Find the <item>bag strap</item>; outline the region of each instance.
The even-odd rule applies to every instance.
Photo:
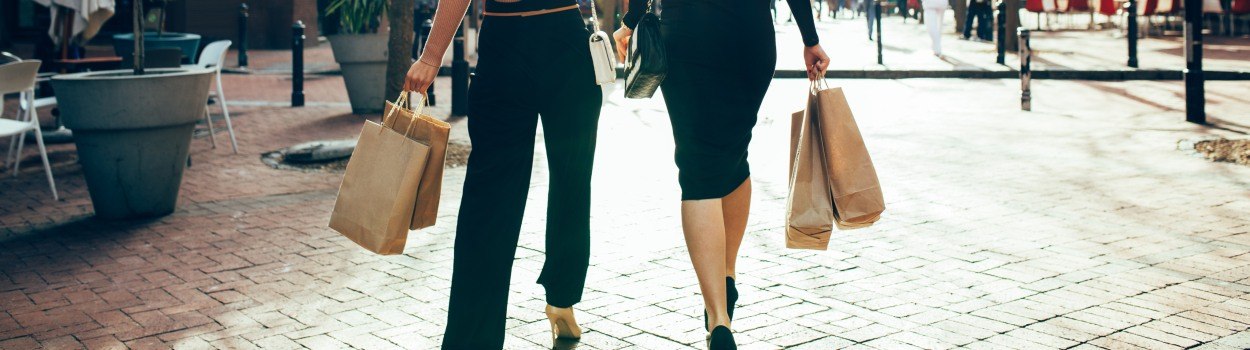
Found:
[[[396,107],[407,109],[412,112],[413,116],[410,120],[403,134],[406,136],[413,126],[422,114],[424,109],[429,106],[429,99],[424,97],[422,98],[423,104],[419,109],[413,110],[409,96],[414,93],[418,93],[417,91],[401,91],[400,96],[397,97],[394,103]],[[393,108],[383,117],[382,122],[384,127],[388,121],[394,114],[397,108]],[[379,129],[379,133],[381,133],[381,129]]]
[[[596,33],[601,31],[599,23],[599,18],[597,14],[597,4],[595,0],[589,0],[588,2],[592,15],[591,19],[593,31]]]
[[[830,85],[828,83],[828,79],[823,78],[823,71],[822,73],[822,78],[814,80],[809,80],[810,84],[809,89],[810,93],[815,94],[822,90],[830,89]]]

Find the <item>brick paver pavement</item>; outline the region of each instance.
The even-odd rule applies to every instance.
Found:
[[[1178,148],[1178,141],[1218,136],[1246,137],[1250,89],[1234,83],[1211,83],[1209,103],[1215,128],[1182,123],[1180,83],[1132,82],[1119,83],[1035,82],[1034,112],[1018,112],[1015,80],[834,81],[846,87],[880,174],[889,208],[878,226],[835,233],[828,251],[785,250],[782,236],[789,113],[802,104],[806,82],[778,79],[767,97],[751,150],[755,184],[753,211],[739,265],[740,302],[734,327],[744,348],[920,348],[1243,349],[1250,344],[1250,168],[1208,161]],[[77,166],[65,163],[55,169],[64,202],[51,202],[37,165],[0,184],[0,284],[0,348],[369,348],[433,348],[440,342],[449,285],[452,239],[464,168],[449,169],[439,225],[412,235],[405,256],[372,256],[325,227],[340,175],[271,169],[260,163],[258,153],[313,139],[353,137],[361,119],[331,96],[309,100],[328,104],[298,109],[260,105],[235,108],[242,155],[195,139],[178,212],[161,220],[108,224],[87,218],[91,208]],[[618,93],[605,105],[595,179],[592,264],[584,302],[576,306],[586,331],[583,349],[703,347],[700,299],[681,236],[669,124],[658,100],[626,101]],[[519,349],[550,347],[541,288],[533,283],[542,264],[545,193],[545,151],[536,146],[536,170],[514,272],[507,345]],[[63,158],[72,146],[58,146]]]

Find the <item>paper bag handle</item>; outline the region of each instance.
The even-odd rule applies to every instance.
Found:
[[[404,136],[408,134],[415,123],[415,117],[419,117],[425,108],[429,106],[428,98],[422,98],[424,104],[419,108],[413,111],[410,101],[410,95],[417,92],[404,90],[406,91],[401,91],[400,95],[397,97],[394,103],[397,107],[405,108],[412,112],[414,117],[409,123],[404,133]],[[382,119],[383,125],[386,125],[387,122],[393,115],[396,109],[392,108]],[[379,133],[381,133],[381,129],[379,129]]]
[[[809,89],[811,94],[815,94],[821,90],[825,90],[830,88],[830,86],[827,79],[822,77],[821,79],[810,80],[810,85]]]

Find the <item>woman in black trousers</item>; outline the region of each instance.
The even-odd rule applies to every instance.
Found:
[[[602,95],[596,84],[587,39],[589,35],[574,0],[535,0],[513,1],[487,0],[479,40],[479,56],[475,76],[470,86],[468,126],[472,145],[457,226],[448,321],[443,341],[443,349],[503,349],[510,275],[530,183],[536,128],[541,119],[550,173],[545,265],[538,281],[546,289],[547,313],[555,338],[579,338],[581,333],[570,308],[581,300],[589,259],[589,214],[591,174]],[[470,0],[441,0],[435,18],[434,27],[420,60],[409,69],[405,88],[424,92],[436,76],[439,64]]]
[[[668,57],[668,72],[661,88],[670,116],[676,147],[675,157],[679,170],[678,180],[682,190],[682,218],[684,235],[704,300],[710,349],[735,349],[729,326],[737,293],[734,285],[736,256],[746,228],[751,191],[747,149],[761,104],[773,76],[776,62],[776,43],[768,0],[664,0],[661,30]],[[805,46],[803,53],[809,79],[817,79],[827,66],[828,58],[818,44],[809,0],[787,0],[801,31]],[[615,33],[619,52],[625,52],[632,29],[646,10],[647,0],[632,0],[622,28]]]

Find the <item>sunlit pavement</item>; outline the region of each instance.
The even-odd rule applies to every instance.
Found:
[[[744,348],[1148,348],[1242,349],[1250,346],[1250,167],[1210,162],[1178,147],[1178,142],[1219,136],[1244,138],[1250,127],[1250,88],[1238,83],[1209,83],[1208,107],[1214,126],[1185,124],[1180,82],[1035,82],[1033,112],[1019,112],[1016,80],[834,80],[845,88],[885,188],[887,212],[872,228],[835,233],[828,252],[784,249],[783,222],[790,113],[804,104],[805,80],[775,80],[760,116],[750,156],[755,187],[751,220],[739,264],[740,299],[733,328]],[[380,257],[365,252],[325,227],[341,175],[274,170],[260,163],[258,154],[308,140],[354,137],[362,117],[349,115],[337,76],[328,78],[310,107],[240,106],[234,115],[242,155],[195,139],[178,212],[160,220],[119,224],[94,222],[79,168],[63,163],[54,168],[64,201],[52,203],[37,165],[26,166],[19,176],[0,179],[0,308],[0,349],[51,348],[435,348],[441,339],[449,283],[452,240],[464,168],[449,169],[439,225],[412,235],[404,256]],[[679,199],[669,123],[659,100],[624,100],[617,91],[604,107],[595,172],[592,265],[584,301],[575,307],[586,331],[581,348],[704,348],[701,302],[679,228]],[[534,283],[542,263],[546,187],[545,152],[536,146],[534,179],[513,276],[506,346],[521,349],[551,347],[541,288]],[[226,89],[243,101],[267,86],[237,75]]]

